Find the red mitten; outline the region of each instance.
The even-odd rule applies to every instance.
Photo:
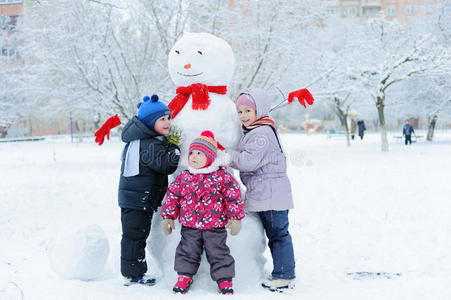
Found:
[[[314,101],[314,99],[312,95],[306,88],[291,92],[290,92],[288,96],[288,104],[292,103],[295,97],[297,98],[300,103],[301,104],[306,108],[305,100],[309,105],[312,105]]]
[[[107,136],[108,141],[109,140],[109,136],[110,130],[120,125],[122,123],[121,122],[117,114],[116,115],[109,118],[107,120],[101,127],[100,129],[95,132],[95,142],[99,144],[99,146],[103,144],[105,136]]]

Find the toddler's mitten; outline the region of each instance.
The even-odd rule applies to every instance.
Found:
[[[229,228],[230,230],[230,234],[232,235],[236,235],[240,232],[241,226],[241,221],[239,220],[229,220],[226,226],[226,228]]]
[[[164,233],[167,235],[171,234],[172,230],[176,228],[175,227],[174,220],[172,219],[164,219],[162,223],[162,228]]]

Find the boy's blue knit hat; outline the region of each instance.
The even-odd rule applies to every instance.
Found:
[[[138,103],[137,107],[139,108],[138,115],[138,119],[142,121],[148,127],[153,130],[156,121],[161,117],[167,115],[171,116],[171,113],[168,107],[163,103],[157,100],[160,98],[155,93],[152,97],[146,96],[143,98],[143,102]]]

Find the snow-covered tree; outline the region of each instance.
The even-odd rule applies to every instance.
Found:
[[[29,5],[24,13],[26,35],[22,51],[27,60],[27,76],[20,79],[26,83],[25,94],[38,100],[42,107],[49,108],[48,113],[66,111],[89,116],[94,121],[116,113],[128,120],[136,111],[136,104],[143,95],[157,92],[162,100],[168,102],[176,92],[167,70],[167,53],[185,31],[204,31],[221,36],[232,45],[237,61],[237,68],[229,92],[233,98],[239,90],[245,87],[256,86],[269,89],[284,81],[291,90],[299,87],[290,84],[296,73],[302,71],[303,66],[293,66],[292,59],[302,48],[303,43],[292,36],[293,32],[301,35],[313,22],[317,5],[311,0],[300,3],[296,1],[214,1],[150,1],[142,0],[110,1],[90,0],[72,1],[64,0],[55,5],[53,0],[43,0]]]
[[[116,5],[112,3],[105,4],[100,1],[80,0],[82,1],[60,1],[57,6],[51,1],[41,1],[33,3],[25,12],[26,35],[24,39],[23,55],[27,58],[28,73],[24,81],[33,88],[29,90],[30,96],[40,99],[41,104],[53,108],[54,112],[71,111],[92,115],[93,119],[117,113],[122,117],[130,119],[136,111],[136,105],[143,96],[167,88],[169,79],[163,63],[165,59],[165,53],[146,11],[139,1],[117,1]]]
[[[24,97],[17,90],[19,84],[16,79],[16,75],[23,69],[19,52],[17,50],[17,46],[20,41],[20,33],[17,28],[17,20],[13,21],[9,16],[0,16],[0,126],[7,127],[19,119],[24,118],[27,114],[32,99],[26,102],[23,101]]]
[[[241,89],[249,87],[258,87],[266,89],[278,100],[282,99],[276,87],[287,93],[291,90],[303,87],[309,83],[300,74],[306,72],[308,62],[300,63],[296,58],[314,50],[309,48],[308,33],[312,31],[317,27],[315,22],[320,16],[323,8],[318,1],[271,0],[253,1],[248,0],[232,1],[212,0],[214,1],[195,1],[191,7],[190,18],[190,26],[195,31],[205,31],[222,37],[230,43],[236,58],[236,69],[228,92],[234,97]]]
[[[368,108],[366,98],[369,96],[365,88],[355,75],[355,57],[360,48],[362,24],[355,20],[344,20],[340,18],[330,18],[324,20],[319,28],[315,31],[314,47],[317,51],[310,54],[310,58],[302,57],[307,61],[309,73],[313,77],[317,79],[312,84],[312,88],[315,92],[316,97],[329,103],[332,108],[339,118],[345,130],[347,145],[351,146],[349,135],[348,117],[350,116],[351,111],[358,111],[364,114]],[[344,32],[348,34],[340,34]]]
[[[436,40],[432,34],[413,34],[407,31],[399,23],[386,21],[383,16],[369,20],[365,23],[364,34],[362,38],[361,48],[359,49],[360,55],[356,57],[355,71],[356,77],[360,81],[362,81],[376,106],[378,113],[381,136],[381,147],[382,151],[388,151],[388,143],[386,130],[384,109],[386,105],[386,98],[387,90],[395,84],[406,80],[417,74],[435,73],[444,75],[447,71],[450,58],[449,54],[449,50],[441,46]]]
[[[428,127],[427,140],[432,142],[436,123],[440,115],[445,115],[451,112],[451,76],[436,76],[423,74],[425,75],[418,75],[403,83],[401,83],[395,88],[395,92],[389,95],[400,99],[397,104],[392,105],[391,110],[398,112],[397,116],[406,119],[412,116],[418,116],[416,117],[426,116],[428,120]]]

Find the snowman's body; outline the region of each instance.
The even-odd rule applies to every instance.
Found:
[[[173,47],[168,57],[169,72],[174,83],[178,86],[188,86],[198,83],[210,86],[223,86],[228,84],[233,74],[235,61],[231,47],[225,41],[207,33],[186,33]],[[186,169],[189,144],[205,130],[213,132],[216,140],[226,148],[234,148],[239,140],[241,134],[235,104],[227,95],[209,92],[210,104],[206,110],[197,110],[192,108],[193,98],[192,94],[185,105],[171,122],[172,126],[176,126],[182,130],[181,160],[179,164],[179,170]],[[265,250],[265,237],[261,222],[256,214],[247,214],[242,221],[242,231],[236,236],[228,236],[227,243],[235,260],[235,270],[234,287],[237,292],[258,288],[264,273],[265,258],[263,254]],[[175,250],[181,238],[180,233],[181,224],[176,220],[176,229],[170,236],[164,236],[161,229],[161,218],[158,211],[153,219],[151,232],[148,242],[151,253],[150,272],[161,278],[161,284],[166,285],[170,288],[176,281],[177,275],[174,269]],[[202,287],[217,288],[216,283],[212,282],[209,273],[210,268],[204,252],[199,270],[194,279],[193,288]],[[216,162],[221,160],[225,155],[222,151],[218,151]]]
[[[237,118],[236,108],[234,102],[226,95],[210,93],[209,95],[211,102],[207,110],[194,110],[191,108],[192,104],[192,95],[182,111],[172,120],[171,125],[180,128],[182,132],[183,143],[181,147],[182,156],[179,165],[179,170],[186,169],[187,165],[188,149],[191,142],[200,135],[202,131],[207,130],[213,132],[216,140],[226,148],[235,148],[239,139],[239,124]],[[224,155],[219,150],[218,156]]]

